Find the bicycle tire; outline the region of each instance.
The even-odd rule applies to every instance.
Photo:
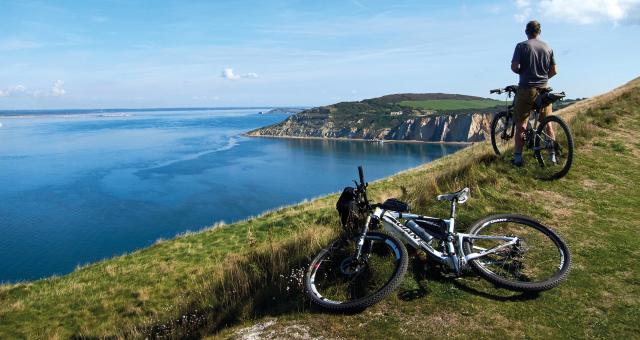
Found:
[[[514,132],[514,127],[512,118],[510,124],[511,132],[506,134],[506,136],[502,136],[502,131],[498,131],[498,125],[502,123],[504,126],[508,120],[508,114],[505,110],[495,115],[491,123],[490,134],[491,142],[494,152],[498,155],[504,154],[504,150],[500,150],[501,148],[508,147],[510,143],[513,138]]]
[[[305,292],[313,303],[327,310],[335,312],[350,312],[362,310],[380,301],[397,288],[406,272],[408,264],[408,255],[404,244],[395,237],[379,232],[368,232],[363,248],[371,249],[371,253],[383,250],[386,246],[392,251],[395,258],[391,275],[386,280],[383,276],[381,285],[365,295],[341,301],[335,300],[324,295],[326,287],[319,287],[319,281],[324,276],[328,284],[332,283],[331,275],[336,276],[336,282],[343,279],[365,281],[354,284],[359,286],[365,284],[369,287],[372,280],[372,274],[376,272],[372,267],[372,254],[362,254],[369,255],[369,260],[360,271],[350,277],[342,272],[343,263],[349,259],[343,256],[351,251],[348,246],[349,242],[357,242],[359,235],[348,241],[341,237],[335,240],[317,254],[309,266],[305,276]],[[353,286],[346,285],[349,293],[353,294]],[[375,245],[380,245],[383,249],[374,249]],[[340,262],[340,269],[335,267]],[[344,248],[348,249],[343,254]]]
[[[554,180],[564,177],[569,171],[572,165],[573,160],[574,146],[573,136],[566,122],[561,118],[557,116],[548,116],[541,121],[536,131],[534,147],[535,147],[534,155],[539,164],[542,168],[552,168],[555,164],[549,164],[544,160],[544,156],[540,148],[545,138],[541,136],[545,134],[544,130],[546,126],[555,123],[562,129],[563,136],[565,136],[566,140],[562,140],[562,146],[558,141],[558,135],[556,131],[556,140],[553,141],[553,151],[560,154],[562,150],[562,156],[558,155],[559,159],[564,160],[563,164],[557,171],[553,171],[549,174],[541,175],[541,179]]]
[[[507,230],[512,231],[519,239],[518,243],[495,253],[474,259],[468,262],[479,275],[498,286],[517,291],[526,292],[538,292],[554,288],[567,278],[571,267],[571,256],[567,246],[557,233],[531,218],[515,214],[503,214],[489,216],[474,223],[468,233],[474,236],[480,235],[495,236],[508,236]],[[467,239],[464,245],[465,256],[472,253],[472,246],[478,249],[489,249],[491,245],[486,246],[491,240]],[[557,251],[555,261],[543,268],[527,267],[522,261],[526,256],[532,259],[533,265],[537,262],[541,264],[552,260],[551,255]],[[532,276],[536,276],[535,281]]]

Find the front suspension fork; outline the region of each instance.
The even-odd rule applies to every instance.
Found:
[[[371,215],[368,215],[366,219],[364,227],[359,239],[358,239],[356,256],[355,257],[357,261],[360,261],[362,256],[362,249],[364,245],[367,233],[368,233],[369,227],[370,224],[372,220]]]

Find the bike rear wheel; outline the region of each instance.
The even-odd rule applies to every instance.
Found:
[[[559,116],[548,116],[540,122],[536,132],[534,147],[534,154],[539,166],[535,171],[536,176],[542,179],[552,180],[561,178],[567,174],[572,164],[574,147],[573,137],[567,124]]]
[[[494,151],[498,155],[503,155],[512,144],[513,146],[513,137],[515,132],[515,128],[512,116],[505,111],[496,114],[491,123],[491,141]]]
[[[349,239],[338,238],[326,248],[321,250],[313,260],[310,265],[305,276],[305,290],[310,299],[318,305],[329,310],[343,312],[362,310],[378,302],[391,293],[400,283],[407,269],[408,257],[406,248],[399,240],[389,235],[377,232],[368,232],[362,250],[362,257],[365,261],[357,262],[354,257],[356,253],[359,236]]]
[[[567,277],[571,264],[571,258],[568,248],[564,242],[555,232],[532,219],[524,216],[512,214],[488,216],[475,223],[470,230],[471,237],[466,240],[464,250],[466,254],[477,253],[505,244],[505,240],[497,239],[502,236],[517,237],[518,241],[514,244],[500,249],[493,253],[468,261],[478,274],[495,284],[512,290],[534,292],[547,290],[557,286]],[[474,236],[497,238],[473,239]]]

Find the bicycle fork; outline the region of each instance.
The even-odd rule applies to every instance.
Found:
[[[356,256],[355,257],[356,261],[360,262],[362,257],[362,251],[369,228],[370,224],[373,220],[373,223],[377,223],[378,219],[377,217],[372,218],[372,215],[368,215],[365,222],[364,226],[363,231],[359,239],[358,239]]]

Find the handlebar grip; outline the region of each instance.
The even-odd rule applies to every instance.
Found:
[[[490,90],[490,94],[497,93],[499,94],[501,91],[501,89],[492,89],[494,90]]]
[[[358,166],[358,169],[359,177],[361,185],[364,185],[364,175],[362,166]]]

